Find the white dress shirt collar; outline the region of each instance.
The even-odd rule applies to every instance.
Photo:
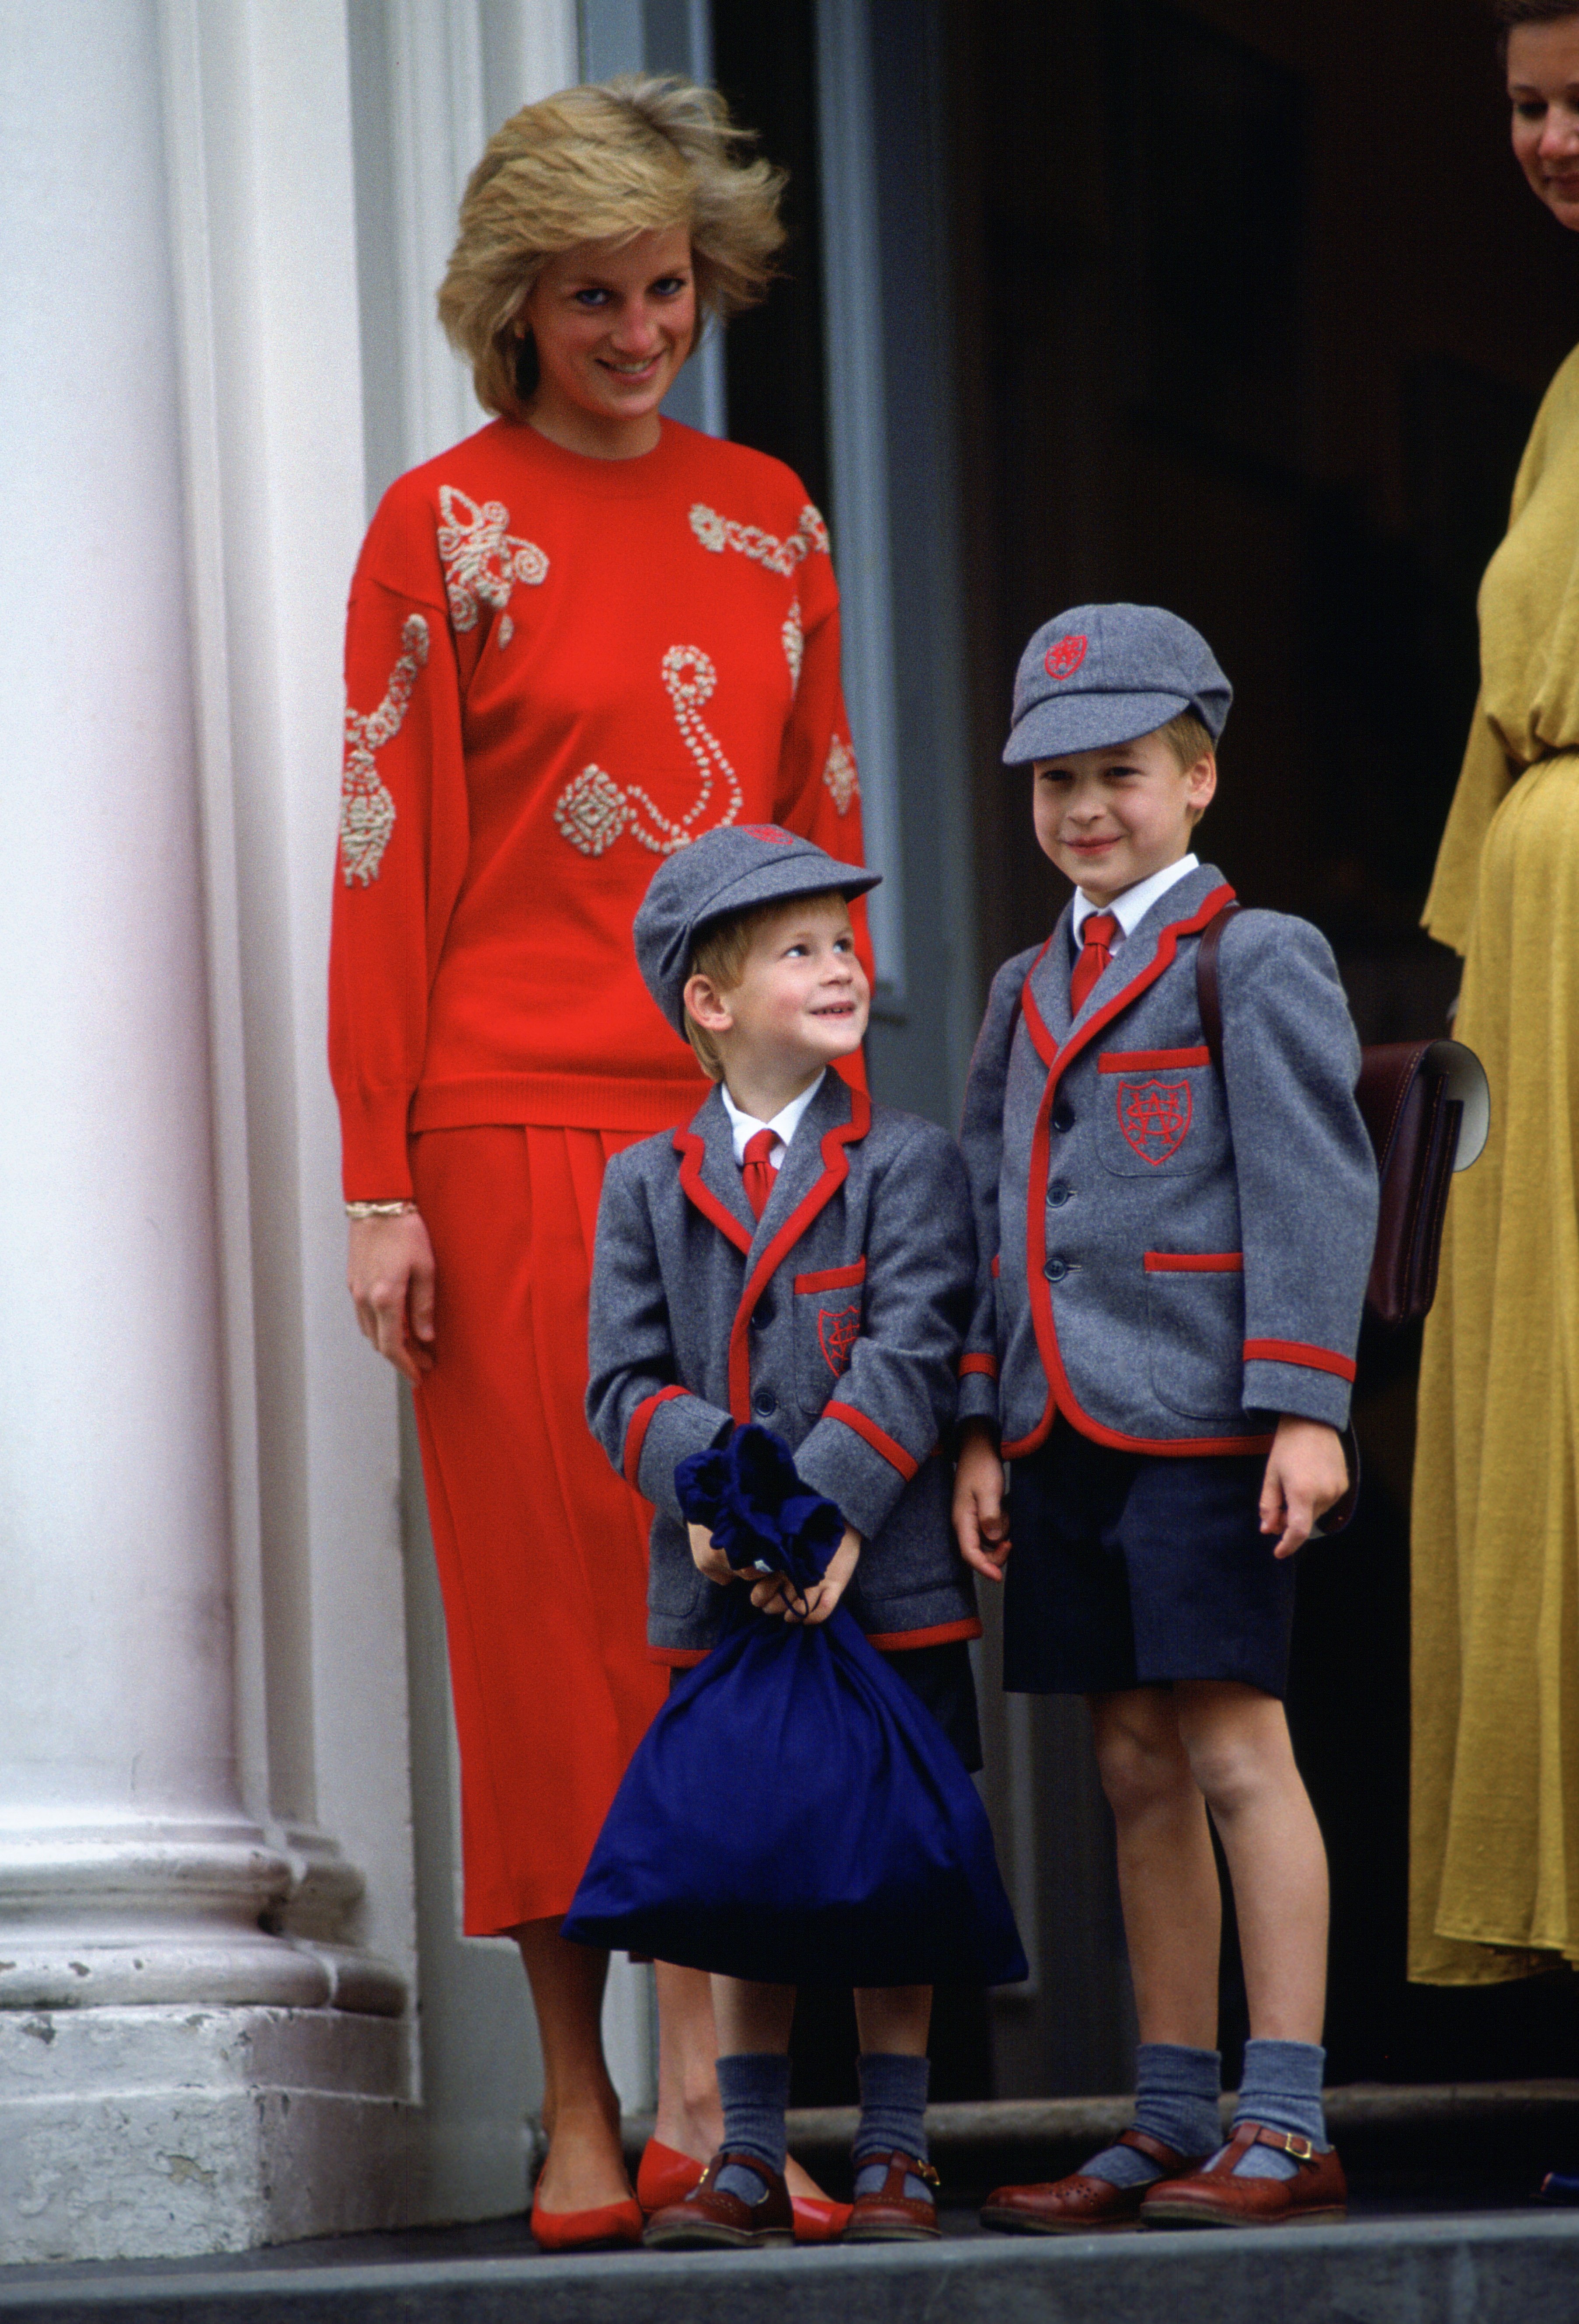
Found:
[[[1133,885],[1107,905],[1094,904],[1076,888],[1072,912],[1072,936],[1076,952],[1081,947],[1084,921],[1099,910],[1112,911],[1120,925],[1113,949],[1130,936],[1153,904],[1198,866],[1198,857],[1190,852],[1182,858]]]
[[[771,1151],[770,1161],[775,1170],[780,1166],[783,1154],[826,1077],[826,1068],[808,1088],[786,1106],[767,1124],[743,1111],[735,1104],[725,1084],[720,1084],[720,1094],[732,1128],[734,1159],[738,1165],[743,1165],[746,1146],[751,1137],[765,1127],[772,1131],[778,1142]]]

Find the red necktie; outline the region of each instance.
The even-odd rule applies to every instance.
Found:
[[[776,1175],[769,1158],[776,1140],[776,1133],[771,1129],[762,1129],[753,1135],[746,1144],[743,1162],[743,1178],[745,1194],[756,1218],[761,1219],[771,1194]]]
[[[1120,926],[1115,915],[1109,913],[1091,914],[1084,923],[1082,948],[1072,970],[1070,992],[1072,1014],[1077,1014],[1110,962],[1112,941]]]

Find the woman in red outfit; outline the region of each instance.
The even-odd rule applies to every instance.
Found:
[[[639,982],[630,936],[634,911],[660,860],[720,823],[781,823],[851,862],[862,860],[858,788],[840,687],[838,606],[825,525],[793,474],[773,459],[660,419],[659,405],[694,345],[698,321],[760,297],[780,241],[778,174],[745,158],[716,96],[669,79],[572,88],[518,114],[492,141],[468,187],[439,311],[495,420],[391,487],[372,524],[350,592],[343,814],[331,970],[331,1061],[342,1119],[351,1290],[364,1333],[412,1383],[443,1593],[460,1747],[466,1932],[515,1936],[541,2029],[549,2150],[533,2212],[544,2240],[620,2239],[638,2230],[598,2030],[605,1962],[558,1933],[619,1777],[668,1683],[644,1648],[646,1507],[613,1474],[585,1427],[586,1295],[601,1171],[611,1152],[690,1116],[704,1084]],[[704,2159],[720,2136],[705,1978],[660,1967],[660,2142]]]

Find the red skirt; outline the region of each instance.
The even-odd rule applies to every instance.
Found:
[[[669,1674],[645,1655],[648,1508],[614,1471],[585,1423],[588,1289],[597,1204],[605,1161],[640,1133],[492,1125],[423,1132],[411,1141],[415,1194],[433,1242],[437,1266],[436,1364],[415,1396],[427,1495],[445,1609],[460,1757],[466,1933],[489,1935],[566,1911],[629,1758],[666,1692]]]

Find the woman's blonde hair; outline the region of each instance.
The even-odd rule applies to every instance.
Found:
[[[489,410],[520,419],[535,384],[535,359],[517,331],[520,310],[547,260],[581,244],[684,226],[689,233],[699,311],[724,318],[763,296],[785,235],[778,213],[786,174],[765,160],[743,157],[753,139],[734,124],[719,94],[675,76],[634,74],[570,88],[519,111],[494,135],[469,180],[459,212],[459,235],[438,297],[439,317],[454,346],[471,362],[478,401]]]

